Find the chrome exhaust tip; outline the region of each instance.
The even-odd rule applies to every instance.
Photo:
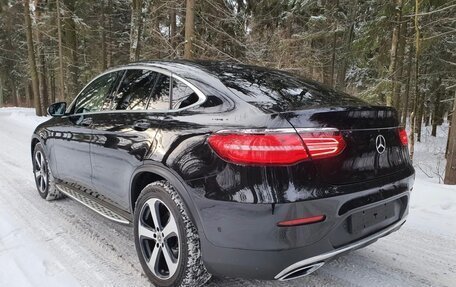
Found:
[[[279,274],[281,275],[275,278],[280,281],[285,281],[300,278],[308,275],[315,271],[321,267],[326,263],[323,262],[319,262],[321,263],[317,263],[296,268],[284,274]]]

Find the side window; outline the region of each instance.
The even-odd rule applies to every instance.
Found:
[[[150,100],[148,107],[149,110],[168,110],[170,107],[170,77],[166,75],[162,74],[160,74],[158,79],[152,92]]]
[[[117,73],[113,72],[102,76],[93,81],[90,85],[83,90],[78,97],[75,103],[74,113],[86,113],[100,111],[103,106],[105,98],[110,92],[112,88],[116,78]]]
[[[120,82],[123,78],[124,75],[126,71],[125,70],[121,70],[114,73],[117,73],[117,75],[112,87],[111,91],[106,97],[103,103],[102,109],[103,111],[107,110],[111,110],[115,101],[114,101],[117,89],[119,86]]]
[[[193,104],[197,102],[199,98],[197,94],[189,87],[185,84],[179,80],[175,78],[173,78],[172,93],[172,108],[174,109],[178,109],[186,107]]]
[[[114,105],[113,109],[120,110],[143,110],[147,108],[148,102],[150,96],[158,75],[157,73],[149,70],[127,70],[125,75],[114,98]]]

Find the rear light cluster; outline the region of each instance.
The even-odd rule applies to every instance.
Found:
[[[298,133],[293,129],[277,129],[275,130],[249,130],[227,131],[221,131],[210,136],[208,139],[209,144],[218,155],[225,160],[233,163],[242,164],[265,165],[290,165],[308,159],[318,159],[332,157],[341,153],[344,149],[346,144],[342,136],[338,130],[332,129],[298,129]]]
[[[408,144],[408,138],[407,133],[405,129],[406,128],[400,127],[398,130],[399,140],[400,138],[401,143],[403,146],[407,146]]]

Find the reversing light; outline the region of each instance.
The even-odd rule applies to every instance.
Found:
[[[318,159],[332,157],[339,155],[346,147],[346,143],[342,135],[339,131],[334,129],[324,130],[307,131],[306,132],[304,128],[302,132],[298,130],[301,137],[309,152],[312,159]]]
[[[326,218],[326,216],[324,215],[317,215],[319,216],[315,216],[304,218],[295,219],[286,221],[282,221],[277,223],[277,226],[282,227],[288,227],[304,225],[316,223],[324,221]]]

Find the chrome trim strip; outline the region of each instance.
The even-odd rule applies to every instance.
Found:
[[[243,129],[221,130],[216,133],[236,133],[250,134],[273,133],[292,133],[296,132],[300,133],[313,132],[338,132],[347,131],[351,132],[356,131],[368,131],[397,129],[402,126],[397,126],[395,127],[374,128],[364,129],[346,129],[340,130],[336,128],[325,127],[323,128],[288,128],[266,129]]]
[[[180,109],[174,109],[167,111],[170,112],[175,112],[187,109],[191,109],[190,108],[201,104],[205,102],[207,98],[205,94],[204,94],[195,86],[189,82],[185,79],[175,74],[172,74],[172,77],[179,80],[185,84],[189,87],[198,95],[199,99],[196,103]]]
[[[303,132],[336,132],[340,131],[336,128],[296,128],[296,130],[298,133]]]
[[[338,129],[334,128],[296,128],[298,129],[290,128],[279,128],[275,129],[242,129],[224,130],[220,130],[215,133],[220,134],[230,134],[234,133],[247,134],[253,134],[284,133],[291,133],[318,132],[335,132],[339,131]]]
[[[374,240],[384,236],[398,228],[405,222],[407,217],[406,216],[396,223],[372,235],[344,247],[334,250],[330,252],[319,255],[309,258],[303,260],[295,263],[289,266],[280,272],[274,277],[276,280],[280,280],[289,273],[296,269],[310,265],[327,260],[337,255],[357,248]]]
[[[393,129],[397,129],[403,126],[398,125],[400,126],[389,127],[373,128],[368,128],[362,129],[364,128],[356,129],[346,129],[340,131],[376,131]]]
[[[64,117],[96,114],[117,113],[168,113],[179,112],[193,107],[201,104],[205,102],[207,98],[205,94],[202,92],[195,86],[183,78],[165,69],[153,66],[137,65],[133,65],[129,66],[124,66],[110,69],[100,74],[94,78],[87,84],[83,87],[68,107],[66,111],[71,111],[76,101],[82,92],[94,81],[100,77],[110,73],[124,70],[141,69],[145,70],[149,70],[163,74],[177,79],[181,81],[188,86],[198,95],[199,99],[197,102],[189,106],[180,109],[168,110],[109,110],[86,113],[65,114]]]

